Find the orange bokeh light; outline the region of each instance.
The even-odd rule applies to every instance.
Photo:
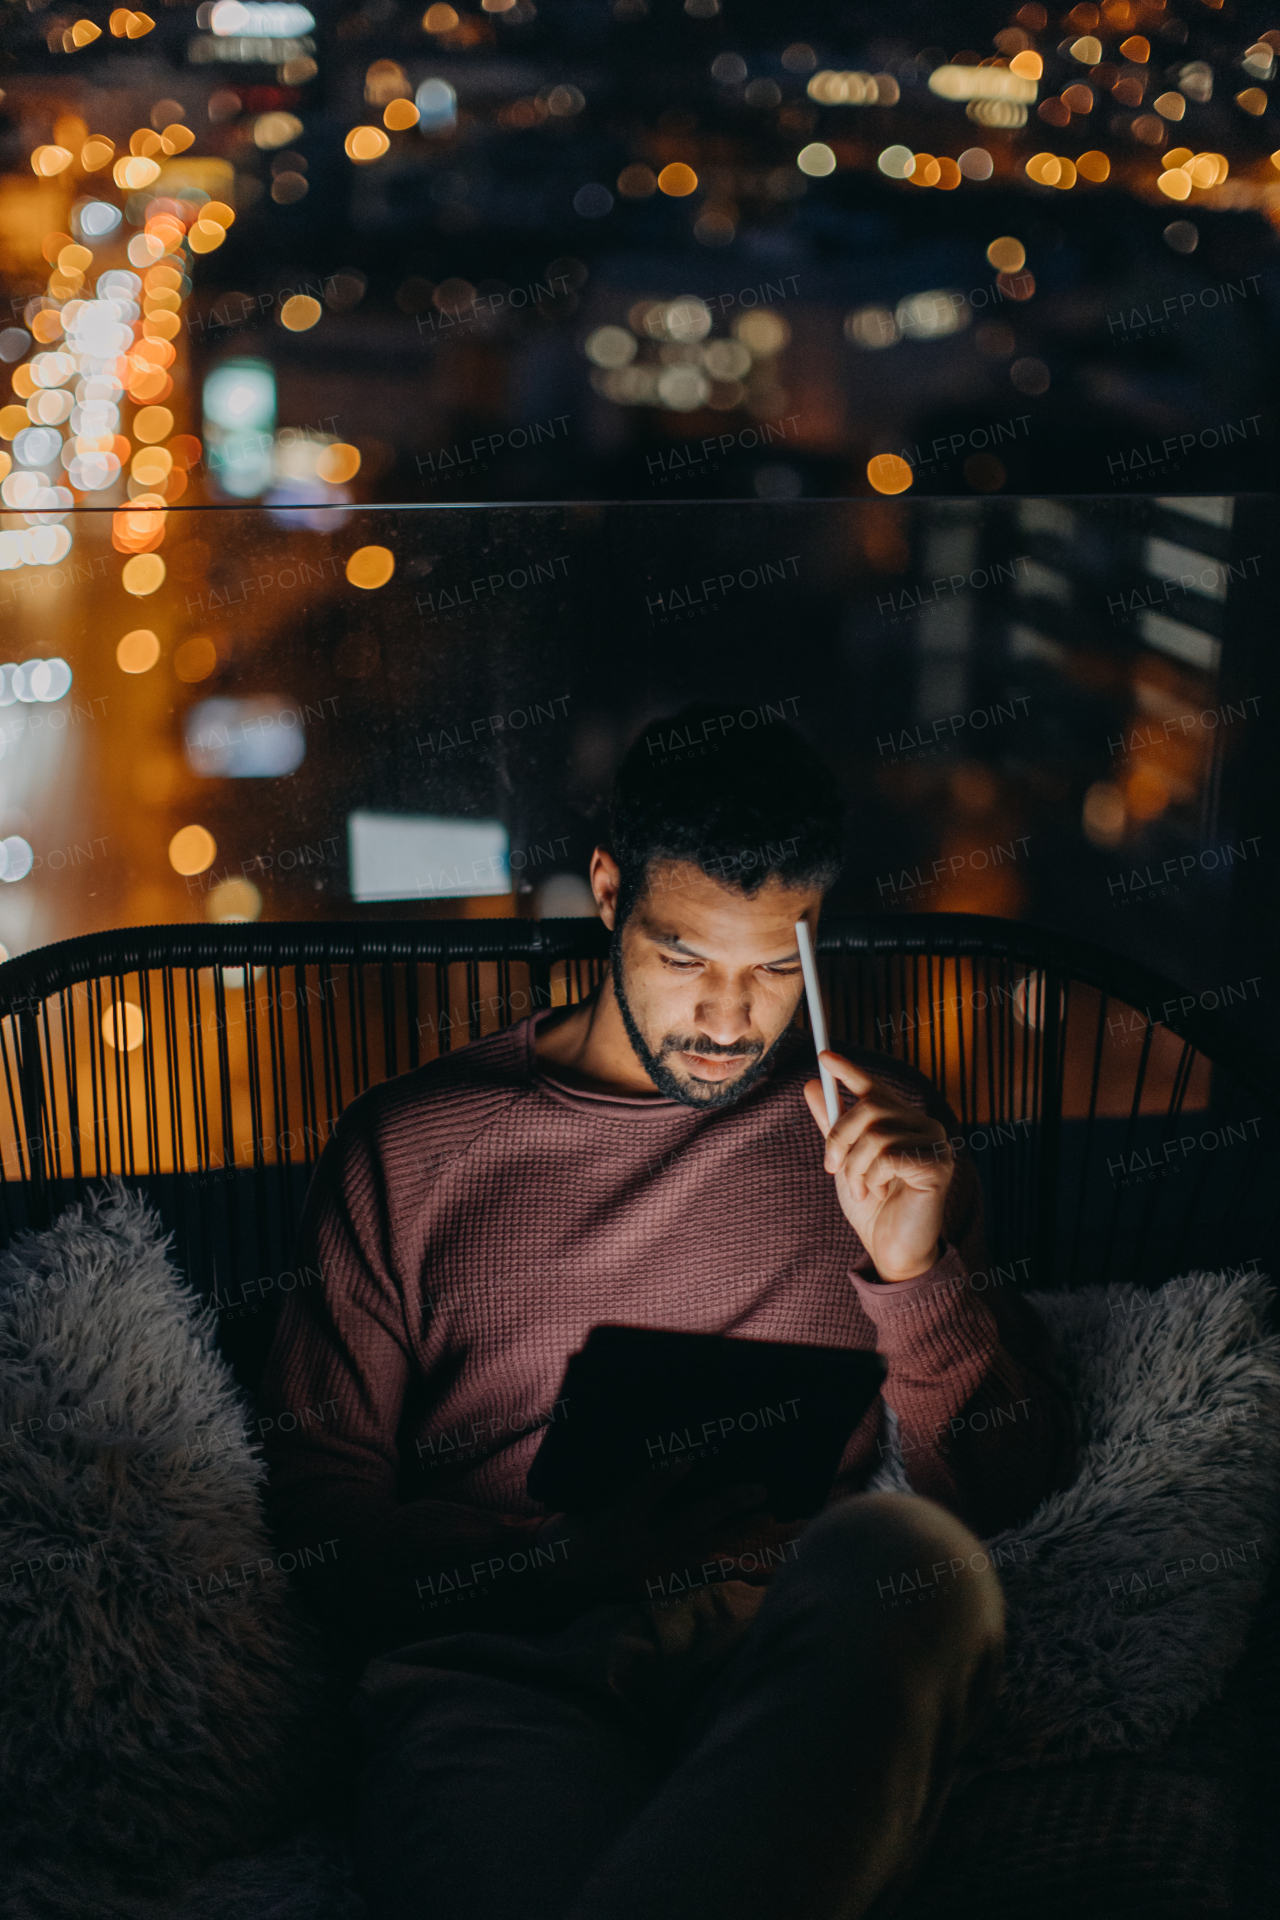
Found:
[[[125,634],[117,645],[116,652],[117,665],[124,673],[139,674],[149,671],[160,657],[160,642],[152,630],[138,629]]]
[[[899,456],[891,454],[880,454],[871,458],[866,469],[868,479],[874,490],[881,494],[892,495],[904,492],[912,485],[914,476],[910,464]]]
[[[698,187],[698,176],[692,167],[680,162],[672,162],[662,168],[658,176],[658,188],[665,195],[673,197],[685,197],[692,194]]]
[[[356,550],[349,558],[346,568],[346,578],[351,584],[366,590],[373,590],[384,586],[393,576],[395,565],[394,556],[389,549],[381,546],[371,545]]]

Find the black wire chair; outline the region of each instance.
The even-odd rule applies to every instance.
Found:
[[[115,930],[58,943],[0,964],[0,1239],[43,1224],[109,1173],[147,1196],[174,1234],[177,1263],[202,1296],[217,1305],[223,1350],[246,1385],[256,1385],[283,1295],[315,1278],[291,1266],[297,1221],[312,1169],[344,1106],[364,1089],[543,1008],[579,1000],[599,981],[609,942],[599,921],[582,919],[178,925]],[[1003,1282],[1043,1290],[1126,1278],[1148,1286],[1195,1267],[1271,1267],[1280,1203],[1263,1176],[1280,1121],[1264,1066],[1221,1014],[1157,976],[1101,949],[1029,926],[978,915],[837,918],[824,923],[818,946],[834,1044],[870,1047],[915,1064],[946,1094],[985,1188],[991,1265]]]

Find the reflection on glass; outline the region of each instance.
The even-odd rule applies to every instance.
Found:
[[[214,698],[201,701],[188,712],[184,725],[184,743],[187,760],[193,772],[202,777],[259,778],[279,777],[295,772],[305,757],[305,739],[298,707],[281,697],[259,696],[242,700]]]
[[[352,898],[361,901],[505,894],[511,886],[508,836],[500,821],[383,814],[359,811],[351,813],[347,822]]]

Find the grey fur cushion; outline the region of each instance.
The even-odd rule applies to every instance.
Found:
[[[119,1185],[83,1207],[73,1206],[46,1232],[22,1235],[0,1263],[0,1854],[14,1863],[89,1858],[141,1885],[273,1836],[307,1784],[299,1766],[320,1698],[308,1646],[290,1612],[286,1576],[274,1558],[259,1508],[264,1469],[246,1438],[244,1406],[214,1343],[214,1318],[176,1277],[155,1215]]]
[[[1228,1275],[1194,1272],[1151,1292],[1124,1285],[1029,1297],[1050,1330],[1060,1374],[1076,1405],[1081,1440],[1079,1470],[1071,1487],[1046,1499],[1028,1521],[986,1543],[1004,1585],[1008,1611],[1008,1660],[1000,1709],[974,1759],[976,1765],[1012,1766],[1152,1747],[1220,1692],[1240,1653],[1276,1554],[1280,1515],[1280,1341],[1265,1331],[1270,1284],[1256,1273]],[[908,1486],[900,1452],[877,1477],[878,1485]]]
[[[179,1891],[146,1893],[133,1886],[111,1885],[86,1870],[50,1857],[26,1865],[0,1878],[0,1913],[4,1920],[375,1920],[356,1888],[351,1848],[336,1828],[312,1826],[266,1849],[222,1860]]]

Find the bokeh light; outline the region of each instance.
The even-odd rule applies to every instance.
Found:
[[[31,872],[34,862],[34,852],[29,842],[22,835],[10,834],[0,841],[0,881],[11,884],[20,881]]]
[[[166,574],[165,563],[157,552],[135,556],[125,563],[121,577],[122,584],[126,592],[137,597],[145,597],[157,591],[164,581]]]
[[[101,1031],[104,1040],[113,1050],[133,1052],[142,1046],[145,1033],[144,1015],[136,1003],[120,999],[115,1001],[102,1015]]]
[[[1089,786],[1084,796],[1082,811],[1082,828],[1085,838],[1093,844],[1105,848],[1115,848],[1123,840],[1126,823],[1126,811],[1123,793],[1111,782],[1099,781]]]
[[[294,332],[306,331],[315,326],[322,316],[323,310],[320,302],[310,295],[295,295],[285,301],[280,310],[280,322],[288,330]]]
[[[370,545],[357,549],[348,559],[346,567],[346,578],[353,585],[366,590],[372,590],[382,587],[391,579],[395,569],[395,557],[387,547]]]
[[[586,355],[595,364],[603,368],[620,368],[630,363],[636,356],[638,343],[634,335],[627,329],[607,324],[594,330],[583,345]]]
[[[329,485],[340,485],[354,478],[361,466],[361,455],[359,449],[347,443],[338,442],[327,446],[317,455],[315,472],[318,478]]]
[[[697,190],[698,176],[692,167],[682,162],[672,162],[663,167],[657,176],[657,185],[660,192],[670,197],[687,197]]]
[[[889,309],[878,305],[856,310],[847,315],[844,324],[845,335],[851,344],[867,351],[878,351],[895,345],[900,337],[894,313]]]
[[[34,148],[31,157],[32,170],[40,177],[52,177],[62,172],[72,164],[73,156],[69,150],[55,145],[44,145]]]
[[[984,181],[990,179],[994,170],[994,164],[990,155],[985,148],[975,147],[964,150],[959,157],[957,164],[959,171],[964,178],[979,181]]]
[[[419,109],[411,100],[397,99],[389,102],[384,109],[383,118],[384,126],[393,131],[403,131],[413,128],[419,123],[420,117]]]
[[[180,645],[174,656],[174,671],[178,679],[187,684],[196,684],[206,679],[216,670],[218,663],[217,649],[212,639],[203,635],[196,635],[189,638]]]
[[[200,254],[207,254],[217,250],[225,242],[226,230],[221,224],[202,218],[194,224],[188,233],[187,241],[193,252]]]
[[[124,672],[133,675],[145,673],[155,665],[160,656],[160,642],[155,633],[147,629],[136,629],[123,636],[116,647],[116,659],[118,667]]]
[[[889,178],[900,179],[908,178],[914,167],[914,155],[911,149],[901,144],[894,144],[882,150],[877,159],[877,168]]]
[[[943,99],[954,101],[1005,100],[1022,103],[1034,101],[1036,93],[1036,79],[1008,68],[957,64],[944,64],[933,69],[928,80],[929,90]]]
[[[164,441],[174,430],[174,416],[168,408],[157,406],[149,406],[138,410],[133,419],[133,434],[136,439],[148,445]]]
[[[877,493],[894,496],[905,491],[912,485],[914,476],[910,464],[899,456],[891,454],[881,454],[872,457],[867,464],[866,473],[870,484]]]
[[[581,186],[574,195],[572,203],[575,212],[582,217],[591,219],[602,218],[610,212],[614,204],[614,197],[607,187],[596,181]]]
[[[1021,242],[1012,236],[1000,236],[989,244],[986,250],[986,256],[989,264],[1001,271],[1019,272],[1026,262],[1026,252]]]
[[[966,116],[975,123],[986,127],[1009,130],[1023,127],[1026,123],[1028,110],[1024,104],[1015,101],[995,99],[978,99],[970,102],[965,108]]]
[[[1049,371],[1044,362],[1038,358],[1027,356],[1015,360],[1009,369],[1011,382],[1018,391],[1026,395],[1037,396],[1047,391],[1051,383]]]
[[[258,888],[246,878],[236,876],[219,882],[207,891],[205,907],[206,915],[211,921],[222,923],[249,922],[257,919],[261,913],[262,897]]]
[[[780,353],[789,342],[791,331],[787,322],[777,313],[757,310],[737,317],[733,330],[737,338],[759,359]]]
[[[812,177],[824,177],[836,171],[837,162],[835,154],[830,147],[820,142],[814,142],[803,148],[797,156],[796,163],[801,172]]]
[[[420,124],[424,133],[442,133],[450,131],[456,125],[457,111],[456,92],[450,83],[442,78],[434,76],[426,79],[419,85],[414,97],[420,116]]]
[[[202,825],[192,824],[179,829],[172,837],[168,846],[168,857],[170,865],[177,874],[188,878],[208,870],[217,856],[217,844],[212,833]]]
[[[344,148],[349,158],[358,164],[366,164],[380,158],[388,152],[390,145],[389,137],[382,128],[371,125],[360,125],[350,130],[345,139]]]
[[[273,150],[294,143],[303,132],[303,122],[294,115],[286,112],[272,111],[260,115],[254,123],[252,136],[255,145],[264,150]]]

